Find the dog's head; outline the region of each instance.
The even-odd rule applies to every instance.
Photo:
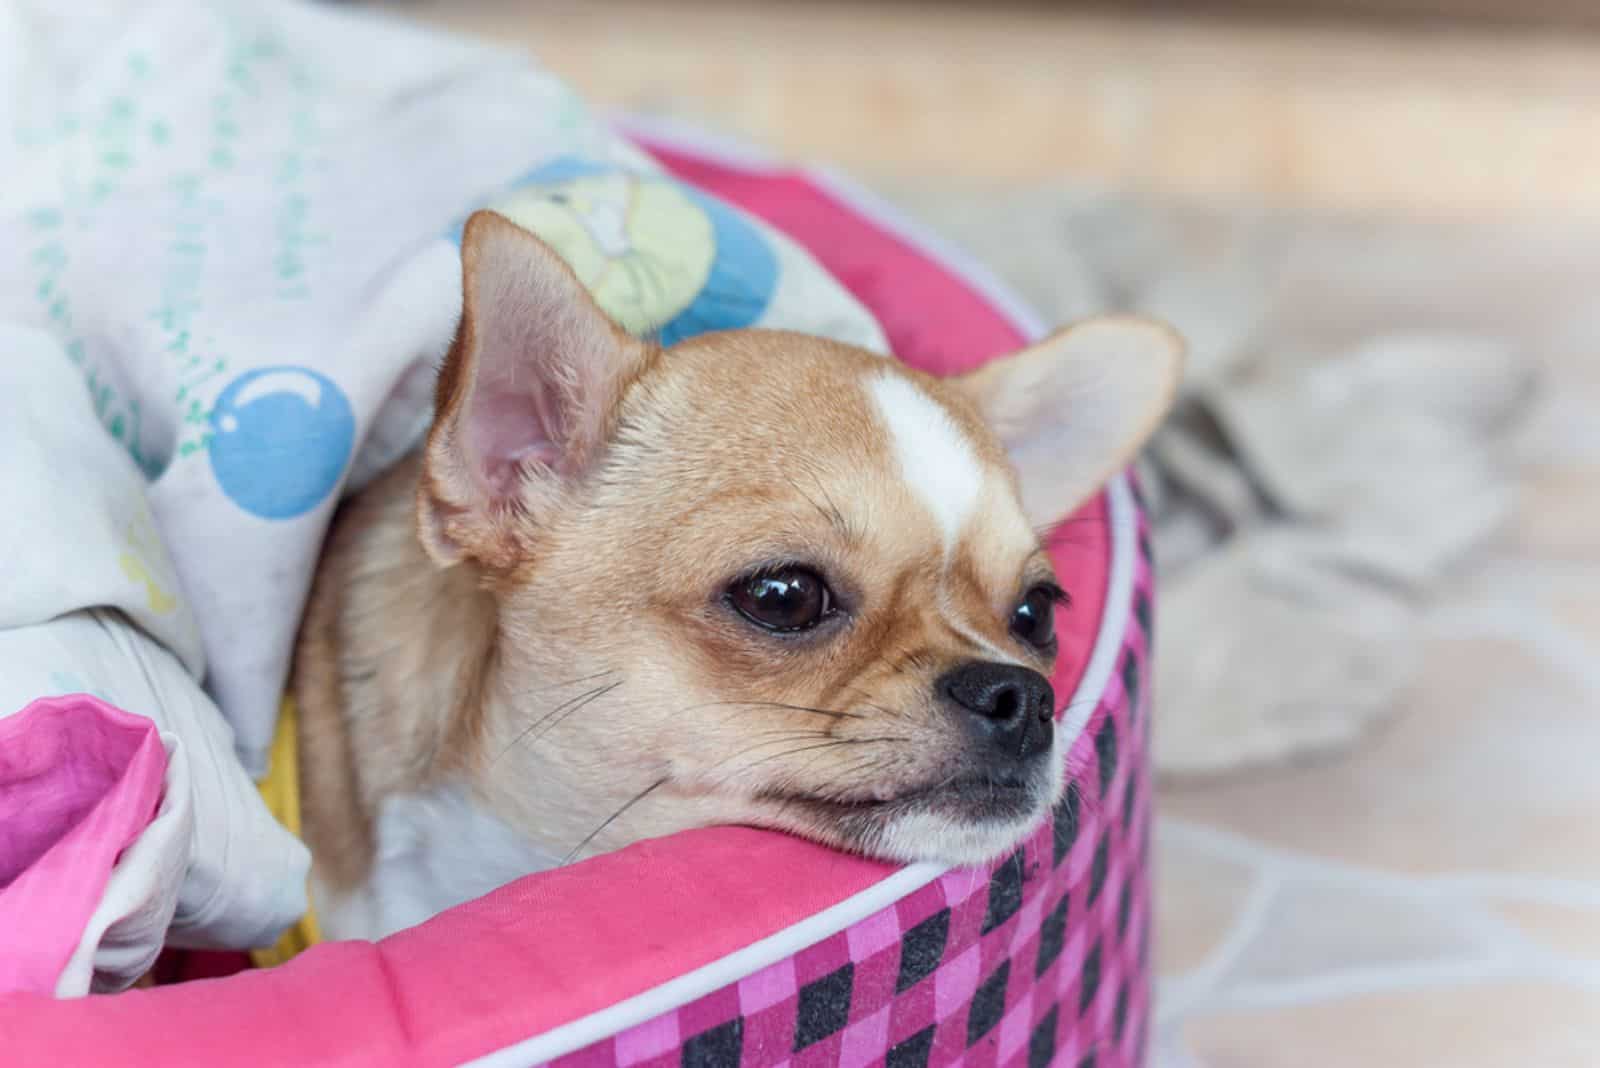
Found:
[[[1172,399],[1181,347],[1166,328],[1127,318],[1086,322],[965,377],[938,380],[861,350],[802,335],[749,330],[703,335],[664,351],[626,335],[603,315],[561,261],[534,237],[497,215],[479,212],[465,228],[463,324],[441,375],[418,499],[419,535],[437,565],[476,567],[499,612],[493,673],[477,731],[475,788],[505,818],[555,848],[608,848],[633,838],[715,821],[769,825],[886,858],[976,862],[1009,849],[1060,795],[1064,739],[1054,725],[1055,611],[1071,594],[1058,588],[1041,536],[1129,460]]]

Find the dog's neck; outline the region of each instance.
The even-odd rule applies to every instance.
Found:
[[[300,709],[301,802],[306,839],[318,861],[317,883],[343,893],[367,883],[380,861],[391,861],[397,845],[389,831],[397,804],[451,789],[483,754],[482,717],[495,677],[496,605],[469,565],[440,569],[427,558],[414,534],[414,494],[419,464],[406,461],[352,499],[336,519],[310,600],[297,654],[293,691]],[[426,808],[435,833],[414,837],[407,849],[425,849],[449,836],[438,818],[447,811],[464,820],[474,816],[470,802]]]
[[[336,889],[318,872],[314,873],[311,890],[323,936],[339,939],[361,938],[374,940],[422,922],[443,911],[482,896],[521,877],[558,866],[561,858],[540,848],[484,808],[461,783],[387,796],[379,806],[373,832],[379,848],[369,871],[360,884]]]

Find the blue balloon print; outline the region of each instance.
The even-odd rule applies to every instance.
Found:
[[[747,327],[757,322],[765,311],[776,288],[778,272],[777,258],[757,228],[731,207],[706,194],[690,189],[691,198],[703,209],[712,223],[716,253],[708,280],[691,304],[660,330],[659,342],[668,346],[701,333]]]
[[[315,371],[293,365],[252,370],[236,378],[221,394],[210,416],[213,436],[208,450],[214,474],[227,496],[242,509],[266,520],[292,519],[310,511],[336,489],[353,449],[356,421],[349,401],[332,381]]]

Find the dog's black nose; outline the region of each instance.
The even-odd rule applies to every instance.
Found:
[[[970,715],[966,717],[969,727],[1007,756],[1021,759],[1049,749],[1052,740],[1055,697],[1049,681],[1037,672],[1022,666],[989,661],[974,661],[959,665],[942,676],[937,683],[938,690]]]

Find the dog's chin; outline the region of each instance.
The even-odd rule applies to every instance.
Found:
[[[933,788],[911,788],[887,798],[867,801],[844,801],[793,795],[783,798],[784,824],[802,834],[876,858],[903,863],[934,862],[957,866],[980,865],[1000,858],[1016,848],[1037,827],[1058,800],[1065,784],[1060,761],[1049,760],[1022,777],[1006,778],[976,775],[943,782]]]
[[[956,866],[982,865],[998,859],[1014,850],[1040,823],[1049,807],[1041,805],[1030,810],[1026,815],[1006,820],[965,821],[930,812],[915,812],[896,818],[884,826],[878,836],[873,852],[884,859],[905,862],[931,861]]]

